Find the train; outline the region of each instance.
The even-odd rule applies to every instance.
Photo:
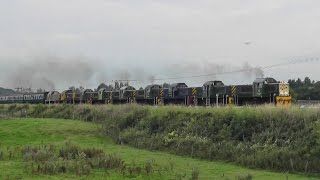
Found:
[[[127,84],[119,86],[119,83],[114,86],[108,86],[104,84],[100,85],[96,90],[88,89],[69,89],[62,92],[55,91],[36,93],[30,93],[7,96],[0,96],[0,104],[20,103],[37,104],[41,103],[45,104],[118,104],[133,103],[151,105],[166,105],[170,104],[192,106],[217,106],[234,105],[239,106],[265,104],[286,105],[290,105],[292,101],[289,89],[289,84],[286,82],[281,82],[270,77],[265,78],[258,78],[254,80],[252,84],[242,85],[226,85],[221,81],[217,80],[205,82],[202,86],[196,87],[188,87],[185,82],[159,85],[161,84],[153,84],[149,85],[144,88],[137,89],[134,87]]]

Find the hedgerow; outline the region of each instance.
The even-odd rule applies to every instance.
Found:
[[[7,105],[0,108],[0,117],[31,117],[77,119],[101,124],[103,133],[113,138],[116,143],[125,144],[139,148],[164,151],[176,154],[211,160],[219,160],[236,163],[247,167],[269,169],[287,172],[300,172],[310,174],[320,174],[320,139],[319,135],[320,129],[320,109],[301,109],[297,107],[285,108],[277,108],[272,106],[250,107],[202,108],[178,107],[174,106],[158,107],[131,105],[106,106],[70,105]]]

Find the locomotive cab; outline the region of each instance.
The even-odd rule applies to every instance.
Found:
[[[183,89],[186,89],[186,92],[188,87],[185,83],[173,83],[175,84],[171,84],[169,88],[169,97],[175,98],[179,98],[179,96],[183,96],[181,97],[184,98],[183,91],[184,93]]]
[[[112,95],[111,91],[113,90],[112,87],[113,86],[109,86],[103,83],[102,83],[98,86],[97,90],[98,88],[98,96],[97,94],[98,102],[101,103],[107,103],[107,104],[111,103]]]
[[[153,85],[148,85],[144,90],[144,95],[147,103],[150,104],[157,105],[163,101],[162,96],[163,98],[163,90],[161,85],[155,84],[151,84]]]
[[[158,97],[161,89],[163,88],[161,86],[157,84],[152,84],[154,85],[148,85],[145,89],[145,98],[147,99],[151,99],[155,97]]]
[[[101,103],[102,102],[106,99],[106,88],[100,88],[98,91],[98,99]]]
[[[99,98],[99,92],[91,90],[92,89],[86,89],[82,91],[81,94],[80,98],[80,102],[92,104],[96,102]]]
[[[46,102],[47,104],[54,103],[59,103],[60,101],[60,96],[61,96],[59,92],[57,91],[50,91],[47,96],[45,104]]]
[[[214,88],[217,87],[224,87],[224,83],[221,81],[209,81],[205,83],[204,82],[203,89],[204,95],[205,97],[216,96],[214,95],[217,94],[221,93],[226,93],[220,88]],[[214,94],[212,93],[216,93],[215,94]]]
[[[203,97],[205,100],[206,107],[207,106],[209,106],[214,103],[217,105],[220,104],[226,104],[227,100],[225,99],[227,94],[227,88],[222,81],[217,80],[215,81],[209,81],[203,84],[202,88],[203,90]]]
[[[131,103],[135,101],[136,91],[134,87],[130,86],[125,86],[121,88],[120,89],[120,99],[125,100],[129,103]]]
[[[291,104],[291,98],[289,94],[289,87],[288,83],[276,81],[274,78],[257,78],[253,83],[253,97],[256,98],[265,99],[265,102],[269,101],[270,103],[274,103],[278,105],[281,104],[287,105]]]
[[[260,97],[269,96],[269,94],[267,93],[273,92],[275,91],[271,89],[274,87],[279,83],[273,78],[257,78],[253,83],[253,96],[256,97]]]
[[[85,103],[86,103],[90,100],[90,96],[89,93],[94,91],[90,90],[92,89],[85,89],[81,91],[80,94],[80,102]]]

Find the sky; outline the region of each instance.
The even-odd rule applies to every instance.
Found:
[[[131,79],[144,80],[137,82],[130,82],[136,86],[143,86],[150,83],[177,82],[186,82],[191,85],[202,85],[205,81],[217,79],[222,80],[227,84],[251,83],[256,76],[271,76],[280,81],[308,76],[312,79],[320,80],[319,64],[320,52],[320,0],[213,0],[68,0],[2,0],[0,10],[0,86],[12,88],[21,86],[34,88],[57,89],[65,89],[72,85],[77,86],[81,85],[90,88],[95,88],[101,82],[110,83],[114,80],[121,79]],[[181,77],[193,75],[222,73],[244,68],[264,67],[270,65],[298,61],[312,58],[316,60],[268,69],[262,72],[234,73],[198,78],[163,80],[153,80],[171,77]]]

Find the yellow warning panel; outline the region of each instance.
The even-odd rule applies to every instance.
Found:
[[[163,97],[164,94],[163,89],[160,89],[160,94],[159,92],[161,98],[162,97]]]
[[[196,88],[192,88],[192,96],[196,96],[197,95],[197,91]]]
[[[232,96],[236,96],[237,94],[237,87],[235,86],[231,86],[231,92]]]
[[[157,98],[157,103],[158,105],[162,105],[162,99],[161,98]]]
[[[228,104],[235,104],[234,99],[234,97],[230,96],[232,97],[228,97]]]
[[[285,82],[279,84],[279,93],[280,97],[283,96],[289,96],[289,84],[287,83],[283,83]]]
[[[276,105],[279,106],[290,106],[292,102],[292,100],[291,96],[277,96],[276,99]]]

